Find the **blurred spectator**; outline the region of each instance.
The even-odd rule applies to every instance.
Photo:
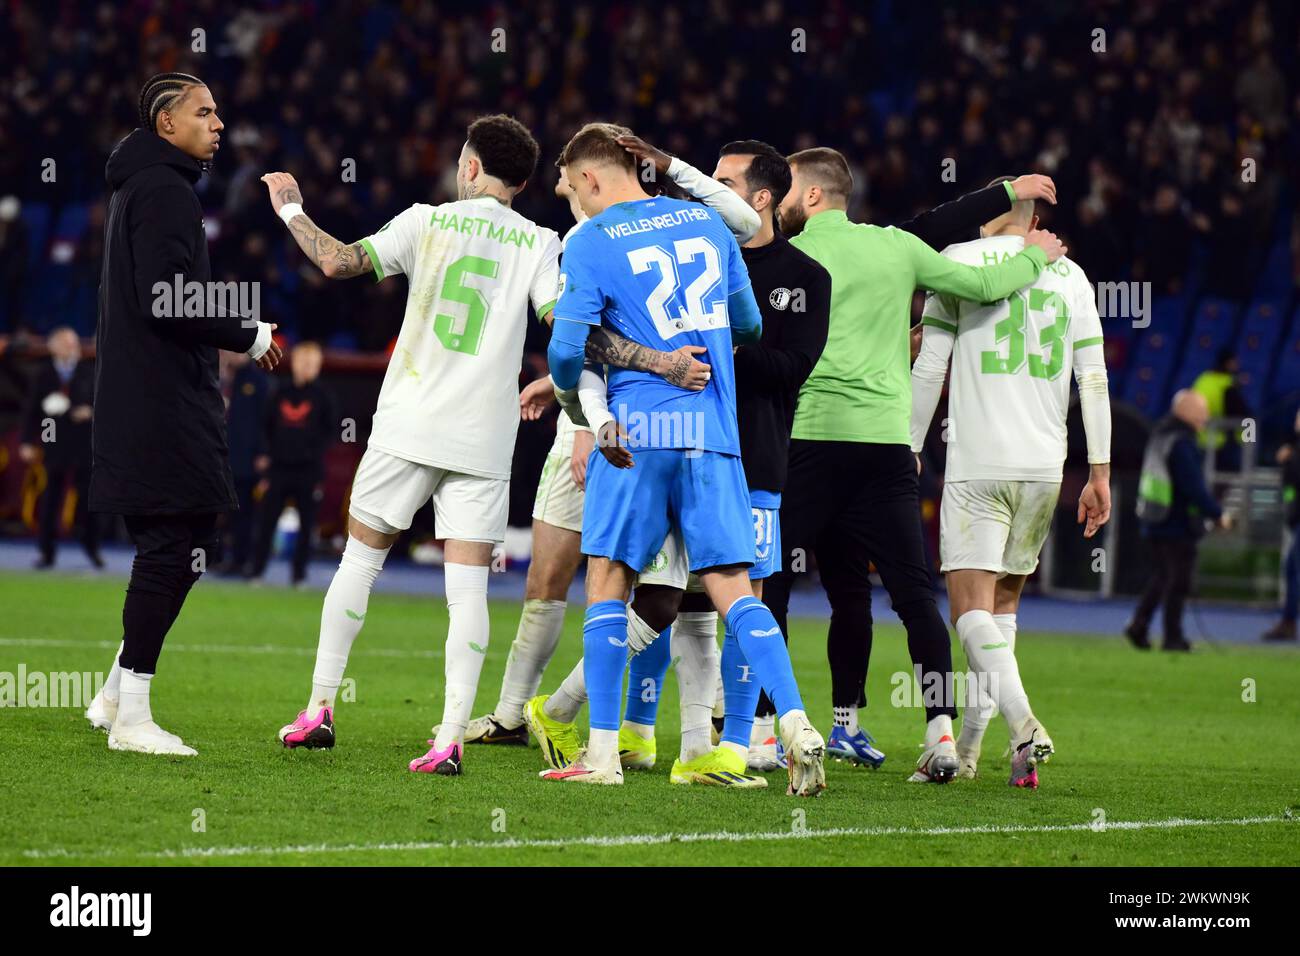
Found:
[[[1240,470],[1241,454],[1236,435],[1242,419],[1249,417],[1250,411],[1239,384],[1240,361],[1230,348],[1223,348],[1217,353],[1214,366],[1199,374],[1190,389],[1204,397],[1210,420],[1231,420],[1234,427],[1210,433],[1203,431],[1198,434],[1198,443],[1201,448],[1212,448],[1216,455],[1216,466],[1219,470],[1230,471]]]
[[[848,155],[858,187],[849,211],[855,219],[896,223],[1000,175],[1040,171],[1055,177],[1062,204],[1043,211],[1044,226],[1061,233],[1089,274],[1105,282],[1132,271],[1167,291],[1182,288],[1194,250],[1185,226],[1195,222],[1210,254],[1206,277],[1212,289],[1237,297],[1249,295],[1283,197],[1300,191],[1300,97],[1296,96],[1297,8],[1284,0],[1243,4],[1216,0],[1117,7],[1106,0],[1089,0],[1027,12],[1013,4],[867,5],[835,0],[806,9],[787,0],[718,0],[690,13],[622,0],[524,5],[347,4],[201,5],[209,51],[190,52],[193,4],[45,4],[15,0],[3,43],[0,173],[30,213],[38,205],[55,222],[62,208],[97,201],[104,193],[98,172],[109,149],[133,125],[139,81],[156,69],[196,69],[210,85],[229,132],[201,192],[220,267],[263,280],[285,334],[373,347],[385,337],[364,333],[355,310],[365,294],[324,290],[299,276],[300,253],[258,196],[257,176],[270,169],[288,169],[319,202],[312,215],[347,242],[374,231],[409,204],[453,199],[452,168],[466,122],[482,112],[511,111],[532,128],[548,161],[586,119],[616,119],[700,164],[728,140],[758,136],[789,152],[811,145],[836,146]],[[537,181],[516,203],[521,214],[564,232],[568,213]],[[0,269],[27,259],[0,224]],[[793,25],[807,29],[808,53],[791,51]],[[1100,24],[1108,29],[1105,52],[1083,41]],[[58,164],[55,182],[33,174],[47,157]],[[1242,182],[1242,159],[1255,159],[1257,180]],[[492,49],[495,26],[506,28],[506,52]],[[0,313],[0,330],[23,320]]]
[[[1293,439],[1279,450],[1277,459],[1282,468],[1281,485],[1284,519],[1290,538],[1284,561],[1284,606],[1281,620],[1261,636],[1267,641],[1297,641],[1297,619],[1300,615],[1300,411],[1295,418]]]
[[[1208,422],[1209,412],[1204,396],[1191,390],[1180,390],[1174,397],[1171,413],[1156,424],[1149,438],[1143,461],[1137,511],[1143,537],[1149,541],[1152,554],[1152,575],[1124,635],[1139,649],[1149,649],[1148,629],[1156,608],[1163,604],[1163,650],[1186,651],[1191,648],[1182,628],[1183,605],[1190,590],[1199,539],[1207,519],[1226,529],[1232,524],[1205,485],[1196,438]]]
[[[291,380],[281,386],[271,398],[265,416],[263,455],[259,456],[258,466],[265,476],[265,486],[258,517],[258,535],[251,577],[260,578],[265,571],[271,552],[277,525],[287,503],[292,500],[300,518],[292,559],[292,582],[296,585],[305,578],[321,491],[325,452],[340,431],[333,396],[318,382],[323,356],[320,345],[309,340],[294,347],[290,356]]]
[[[256,463],[262,448],[266,404],[270,386],[267,375],[252,362],[246,354],[221,351],[221,386],[227,409],[227,424],[231,466],[239,509],[228,515],[222,562],[218,570],[223,574],[242,574],[248,570],[255,519],[254,490],[259,480]]]
[[[76,515],[81,526],[83,547],[94,567],[103,567],[98,545],[98,520],[86,509],[91,463],[91,424],[94,395],[94,372],[92,363],[81,360],[81,342],[74,330],[62,326],[51,333],[48,340],[50,358],[39,365],[30,393],[19,451],[21,460],[31,466],[43,466],[46,480],[38,508],[38,544],[40,555],[34,567],[44,569],[54,566],[67,485],[70,478],[76,494]]]
[[[16,327],[25,314],[24,308],[27,283],[30,272],[29,263],[28,230],[24,221],[20,218],[21,204],[17,197],[9,195],[0,199],[0,291],[0,329],[7,327]]]

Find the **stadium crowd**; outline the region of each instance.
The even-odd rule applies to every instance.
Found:
[[[101,4],[92,19],[64,7],[54,23],[37,4],[16,4],[3,38],[0,178],[21,204],[0,205],[0,271],[5,277],[0,332],[43,331],[68,320],[86,336],[93,331],[104,196],[103,161],[131,126],[143,63],[200,73],[211,82],[227,131],[211,175],[201,189],[218,277],[263,280],[263,309],[294,338],[314,338],[336,347],[383,350],[400,322],[400,289],[334,288],[310,272],[259,196],[262,171],[293,170],[335,234],[360,237],[412,202],[447,200],[463,129],[484,102],[517,116],[535,132],[548,158],[586,118],[615,117],[665,148],[707,167],[722,142],[757,135],[788,151],[823,143],[843,149],[857,166],[852,218],[893,223],[1011,171],[1052,174],[1063,202],[1043,215],[1095,280],[1151,280],[1157,294],[1180,290],[1194,265],[1207,291],[1245,299],[1276,238],[1298,233],[1289,211],[1300,171],[1300,92],[1295,85],[1298,16],[1290,3],[1201,0],[1181,4],[1096,2],[1041,6],[1028,18],[1020,6],[826,3],[813,12],[777,0],[717,3],[667,4],[654,13],[623,3],[449,6],[444,4],[309,3],[253,4],[234,17],[205,2]],[[549,182],[537,183],[519,199],[522,213],[561,229],[568,211],[550,195]],[[205,52],[192,52],[198,28]],[[1127,26],[1107,28],[1123,12]]]
[[[453,5],[443,3],[297,2],[250,4],[236,15],[206,0],[165,4],[134,0],[85,8],[14,3],[1,39],[0,272],[0,435],[16,432],[46,332],[67,324],[87,338],[95,329],[103,236],[105,157],[134,123],[139,82],[154,70],[192,70],[210,83],[226,128],[211,174],[199,183],[215,280],[261,281],[261,311],[290,342],[323,342],[327,379],[343,350],[382,355],[401,325],[404,284],[330,283],[306,262],[267,205],[259,175],[276,168],[296,174],[320,223],[349,240],[368,234],[410,203],[453,199],[455,161],[466,125],[490,103],[533,129],[544,156],[537,178],[515,203],[521,214],[563,233],[570,213],[552,194],[551,161],[574,130],[590,118],[613,118],[707,170],[723,142],[757,135],[787,152],[822,144],[842,149],[854,167],[853,220],[894,223],[1010,172],[1051,174],[1062,201],[1039,212],[1094,281],[1150,281],[1155,296],[1208,295],[1246,304],[1267,280],[1288,324],[1300,270],[1300,220],[1295,212],[1300,163],[1299,15],[1287,1],[1091,2],[1024,6],[827,2],[812,9],[779,0],[663,5],[652,12],[622,2]],[[1106,324],[1112,390],[1123,388],[1131,335],[1126,321]],[[545,330],[530,328],[523,382],[545,371]],[[342,411],[371,407],[378,374],[337,394]],[[516,462],[535,477],[547,441],[523,430]],[[534,481],[519,481],[511,516],[525,520]],[[1166,399],[1160,394],[1142,411],[1154,419]],[[1278,351],[1300,335],[1277,336]]]

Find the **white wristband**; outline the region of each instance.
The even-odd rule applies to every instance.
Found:
[[[266,353],[270,346],[272,339],[272,332],[270,323],[259,322],[255,341],[246,354],[253,360],[257,361]]]
[[[300,203],[286,203],[281,208],[277,214],[287,226],[294,216],[305,213]]]

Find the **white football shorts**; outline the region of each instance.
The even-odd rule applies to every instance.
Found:
[[[465,474],[396,457],[373,447],[367,447],[354,478],[349,508],[350,515],[374,530],[390,534],[408,529],[416,512],[432,498],[437,532],[441,538],[475,542],[499,543],[504,541],[509,509],[509,480]]]
[[[940,554],[942,571],[974,569],[991,571],[1001,575],[1028,575],[1036,569],[1040,553],[1050,531],[1059,497],[1060,482],[985,480],[971,480],[945,483],[940,512]]]

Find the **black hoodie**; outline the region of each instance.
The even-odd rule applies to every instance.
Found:
[[[217,348],[246,352],[256,340],[257,326],[235,315],[184,316],[180,308],[155,317],[155,283],[209,282],[210,270],[201,206],[192,188],[203,172],[199,162],[152,132],[137,128],[116,146],[105,169],[110,188],[99,299],[93,430],[93,465],[89,496],[91,510],[125,515],[198,514],[232,510],[237,507],[229,462],[223,401],[219,385]]]

